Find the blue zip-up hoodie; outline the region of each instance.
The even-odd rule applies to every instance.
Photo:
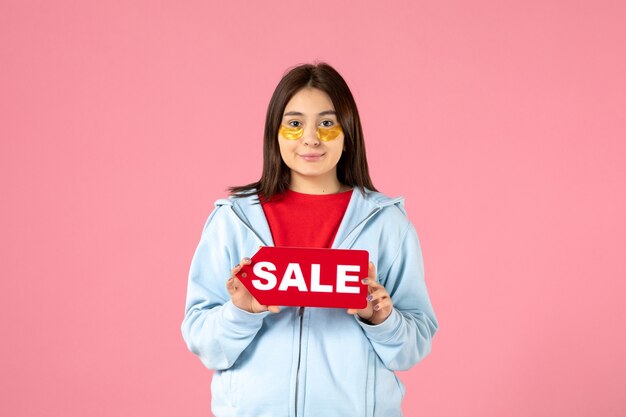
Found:
[[[376,268],[378,280],[390,294],[394,307],[390,316],[380,325],[370,325],[347,313],[347,309],[283,307],[280,313],[248,313],[232,304],[226,288],[231,269],[244,257],[250,257],[262,246],[274,246],[272,236],[262,208],[256,197],[234,197],[218,200],[206,223],[191,265],[182,333],[189,349],[198,356],[207,368],[215,370],[211,385],[213,414],[217,417],[400,417],[404,387],[393,371],[409,369],[428,354],[438,325],[424,282],[422,255],[417,235],[404,210],[402,198],[391,199],[379,193],[366,190],[364,194],[355,188],[333,244],[333,248],[367,250]]]

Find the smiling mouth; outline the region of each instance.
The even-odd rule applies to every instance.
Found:
[[[316,154],[310,153],[312,154],[298,154],[299,157],[307,161],[316,161],[322,158],[325,154]]]

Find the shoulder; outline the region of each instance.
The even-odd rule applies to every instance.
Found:
[[[245,194],[233,194],[228,196],[224,198],[217,199],[214,204],[216,208],[227,206],[234,207],[240,206],[241,207],[260,204],[258,194],[253,190],[252,192]]]
[[[214,203],[214,207],[212,215],[216,213],[222,213],[240,209],[241,208],[260,204],[259,201],[258,196],[256,193],[252,195],[230,195],[226,197],[217,199]]]
[[[210,228],[214,228],[229,222],[231,218],[232,207],[236,204],[236,197],[232,196],[227,196],[229,197],[220,198],[214,201],[212,210],[209,215],[205,223],[204,227],[204,231]]]
[[[208,218],[205,224],[205,231],[210,225],[217,226],[214,224],[220,225],[227,224],[225,225],[239,224],[236,218],[244,218],[253,210],[258,209],[253,206],[259,206],[260,204],[257,193],[253,195],[233,195],[215,200],[213,209]]]
[[[373,208],[375,210],[379,212],[378,215],[388,221],[394,221],[400,224],[405,224],[409,221],[407,215],[404,204],[405,204],[405,200],[403,196],[393,197],[387,196],[387,195],[377,191],[373,191],[365,189],[365,193],[361,193],[359,189],[355,189],[354,193],[360,193],[363,199],[369,203]]]

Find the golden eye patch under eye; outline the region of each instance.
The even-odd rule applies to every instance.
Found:
[[[342,132],[341,126],[338,124],[336,124],[331,127],[327,128],[317,128],[317,136],[320,141],[328,142],[337,139]]]
[[[281,125],[279,129],[279,134],[284,138],[288,140],[297,140],[302,137],[304,131],[302,127],[293,127],[289,126]]]
[[[329,128],[318,128],[316,133],[319,140],[326,142],[331,141],[337,139],[342,132],[341,126],[337,124]],[[279,134],[284,138],[288,140],[297,140],[301,138],[305,130],[301,127],[292,127],[281,125],[279,129]]]

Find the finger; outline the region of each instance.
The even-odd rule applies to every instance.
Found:
[[[369,284],[373,282],[377,282],[376,268],[371,260],[368,265],[368,276],[362,280],[362,283],[367,284]]]
[[[368,278],[373,279],[371,280],[376,280],[376,269],[374,264],[370,261],[368,265]]]
[[[236,277],[237,274],[241,272],[241,268],[242,269],[244,265],[238,264],[231,270],[231,277]]]
[[[226,282],[226,286],[227,290],[230,294],[233,294],[235,290],[234,285],[234,280],[231,276]]]
[[[377,302],[384,299],[389,297],[389,296],[386,290],[382,287],[380,287],[380,288],[374,291],[367,296],[367,300],[371,302]]]
[[[231,277],[235,276],[240,270],[243,267],[239,264],[236,264],[231,270]]]
[[[356,314],[358,310],[356,309],[347,309],[347,314],[353,315]]]
[[[388,298],[386,298],[380,301],[373,307],[374,311],[379,311],[383,310],[384,311],[389,310],[393,307],[391,300]]]
[[[388,297],[384,297],[386,298],[379,299],[373,302],[373,307],[375,310],[379,310],[384,307],[390,305],[390,300]]]
[[[384,289],[384,287],[382,285],[375,281],[368,279],[363,279],[361,282],[368,285],[368,293],[371,293],[379,289]]]
[[[232,285],[233,291],[237,291],[241,289],[241,288],[245,289],[245,288],[239,279],[236,276],[232,278]]]
[[[233,271],[237,269],[241,269],[243,266],[248,265],[251,263],[251,259],[247,257],[245,257],[241,259],[241,261],[232,268]]]
[[[240,263],[234,266],[231,270],[231,277],[233,277],[237,275],[242,268],[243,266],[251,264],[251,259],[247,257],[243,257]]]

